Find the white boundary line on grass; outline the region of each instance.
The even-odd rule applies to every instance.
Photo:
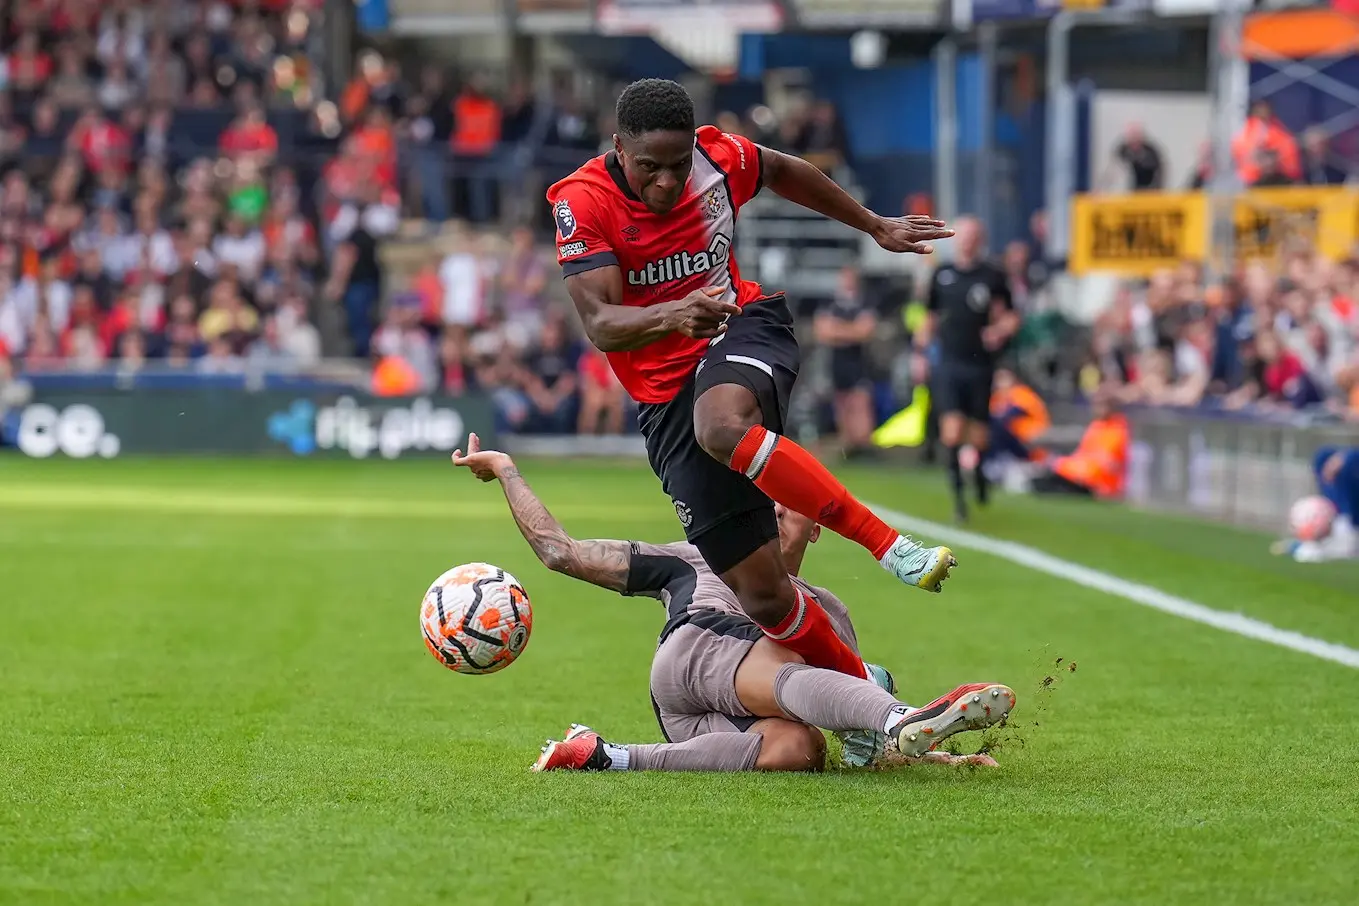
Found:
[[[870,508],[896,529],[999,557],[1024,567],[1038,571],[1160,611],[1227,632],[1307,654],[1359,670],[1359,650],[1314,638],[1236,613],[1219,611],[1146,585],[1133,582],[1059,558],[1023,544],[994,538],[963,529],[911,516],[896,510],[870,504]]]

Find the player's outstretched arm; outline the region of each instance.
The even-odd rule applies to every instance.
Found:
[[[677,331],[694,338],[711,338],[726,330],[723,321],[728,315],[739,314],[740,308],[720,298],[722,291],[718,288],[696,291],[682,299],[644,306],[623,306],[622,270],[615,265],[592,269],[566,278],[566,286],[580,316],[587,336],[595,347],[604,352],[617,352],[639,349]]]
[[[501,486],[517,526],[542,564],[552,570],[615,592],[627,591],[631,553],[629,542],[614,540],[579,540],[572,538],[532,491],[509,456],[499,451],[482,450],[477,434],[470,434],[466,456],[460,449],[453,453],[452,461],[455,466],[468,468],[481,481],[497,480]]]
[[[764,185],[782,197],[869,235],[883,248],[889,251],[929,254],[933,251],[930,241],[951,237],[954,233],[940,221],[917,215],[890,218],[878,215],[863,206],[815,166],[802,159],[760,146]]]

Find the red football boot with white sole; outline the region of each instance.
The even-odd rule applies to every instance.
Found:
[[[548,741],[531,770],[537,772],[560,770],[595,771],[607,770],[613,765],[603,748],[604,742],[596,732],[585,726],[573,724],[562,741]]]
[[[995,725],[1007,717],[1016,704],[1015,694],[1009,687],[999,684],[975,683],[960,686],[928,705],[908,713],[890,730],[902,755],[909,757],[919,757],[928,752],[941,741],[960,732],[979,730]]]

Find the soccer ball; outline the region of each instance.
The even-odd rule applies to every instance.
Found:
[[[466,674],[490,674],[505,668],[520,655],[528,643],[532,626],[532,612],[529,598],[522,585],[506,571],[487,563],[469,563],[450,569],[432,583],[422,601],[420,617],[422,635],[429,651],[450,670]]]
[[[1292,506],[1289,513],[1289,523],[1292,533],[1298,540],[1306,542],[1318,541],[1328,536],[1337,513],[1333,504],[1324,497],[1314,495],[1299,499]]]

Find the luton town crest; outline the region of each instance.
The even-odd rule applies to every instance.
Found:
[[[710,219],[715,219],[722,214],[723,206],[723,201],[721,189],[714,188],[705,193],[703,200],[705,215]]]

